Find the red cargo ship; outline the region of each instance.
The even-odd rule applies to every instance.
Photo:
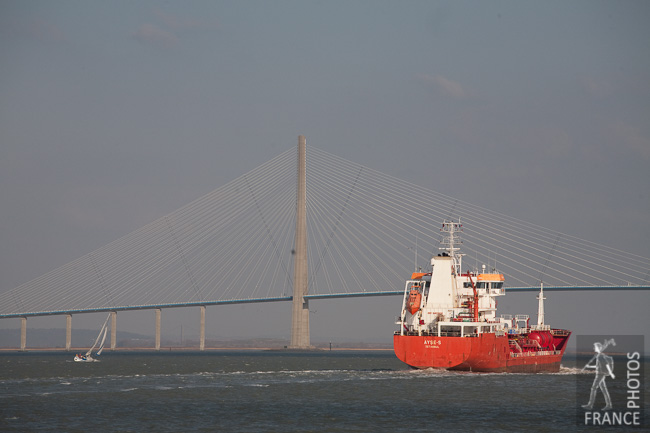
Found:
[[[410,280],[406,281],[401,316],[397,322],[399,329],[394,336],[394,352],[399,359],[414,368],[440,368],[480,372],[519,372],[523,373],[558,372],[571,331],[552,328],[544,323],[543,287],[540,287],[537,325],[530,325],[529,315],[502,315],[496,318],[496,297],[505,295],[504,276],[495,270],[486,273],[484,264],[481,272],[462,272],[462,255],[458,251],[460,223],[444,221],[442,231],[444,235],[442,252],[431,259],[432,273],[414,272]]]

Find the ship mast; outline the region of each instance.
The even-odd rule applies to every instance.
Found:
[[[454,264],[454,272],[457,276],[461,273],[462,265],[462,258],[463,254],[456,254],[461,249],[454,245],[462,243],[457,233],[461,231],[462,225],[459,218],[458,222],[449,220],[445,220],[442,225],[443,238],[441,242],[443,246],[438,249],[448,253],[450,257],[452,257]]]
[[[540,328],[544,326],[544,302],[545,298],[543,292],[543,282],[540,282],[540,291],[537,297],[538,301],[538,321],[537,325],[539,329]]]

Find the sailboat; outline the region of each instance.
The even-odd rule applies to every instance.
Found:
[[[93,358],[92,353],[95,348],[100,340],[101,338],[101,343],[99,344],[99,348],[94,357],[100,356],[103,349],[106,338],[108,327],[107,327],[110,317],[110,313],[109,313],[95,341],[90,349],[84,354],[76,354],[74,358],[74,362],[99,362],[99,359]]]

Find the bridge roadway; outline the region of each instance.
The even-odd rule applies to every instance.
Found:
[[[26,350],[26,322],[28,317],[59,315],[67,315],[66,338],[66,351],[71,349],[71,314],[110,312],[112,317],[111,324],[111,348],[116,349],[116,313],[120,311],[143,310],[156,310],[156,324],[155,349],[160,351],[161,319],[161,310],[165,308],[200,307],[200,339],[199,348],[204,351],[205,346],[205,308],[209,306],[235,304],[242,304],[276,302],[289,302],[293,300],[293,296],[282,296],[284,297],[238,299],[213,301],[155,304],[115,307],[79,309],[1,314],[0,319],[13,318],[21,318],[21,350]],[[650,290],[650,286],[627,285],[629,286],[552,286],[544,287],[544,291],[589,291],[593,290],[606,291]],[[403,290],[397,291],[385,291],[321,294],[305,295],[304,298],[308,300],[379,296],[398,296],[403,294]],[[505,291],[516,292],[529,292],[538,291],[539,287],[509,287]]]
[[[171,308],[241,304],[276,302],[285,302],[293,300],[293,296],[285,296],[281,297],[261,298],[250,298],[226,300],[191,302],[137,305],[116,307],[107,307],[80,309],[61,310],[0,314],[0,319],[73,314],[144,310]],[[545,286],[543,291],[607,291],[650,290],[650,286],[627,285],[629,286]],[[304,298],[309,300],[385,296],[396,296],[404,294],[402,289],[398,291],[380,291],[305,295]],[[507,292],[539,292],[539,287],[506,287]]]

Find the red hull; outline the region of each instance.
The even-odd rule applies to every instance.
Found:
[[[475,337],[445,337],[402,335],[394,335],[394,350],[397,357],[410,366],[416,368],[443,368],[453,370],[484,372],[503,372],[522,373],[555,372],[559,371],[561,361],[569,335],[564,335],[558,338],[555,351],[511,353],[507,336],[497,336],[491,333],[485,333]]]

